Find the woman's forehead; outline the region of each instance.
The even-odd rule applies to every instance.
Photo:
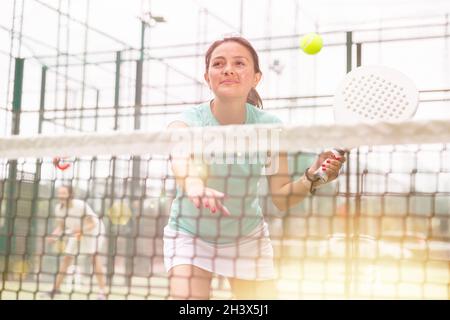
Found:
[[[250,60],[252,59],[251,55],[248,49],[244,46],[243,45],[233,41],[228,41],[230,42],[225,42],[220,45],[216,48],[214,50],[212,53],[212,59],[219,57],[231,58],[236,57],[242,57],[246,58]]]

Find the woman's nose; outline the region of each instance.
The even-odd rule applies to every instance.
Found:
[[[233,74],[234,72],[233,68],[231,64],[227,64],[224,66],[223,73],[226,74]]]

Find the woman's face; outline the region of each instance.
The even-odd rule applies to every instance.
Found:
[[[251,89],[256,87],[261,78],[261,73],[255,73],[253,59],[248,49],[244,46],[236,42],[230,41],[221,44],[212,52],[209,67],[205,75],[205,79],[215,96],[226,99],[234,99],[239,98],[246,99]]]
[[[58,197],[59,201],[63,203],[68,200],[70,196],[68,188],[64,187],[60,187],[58,190]]]

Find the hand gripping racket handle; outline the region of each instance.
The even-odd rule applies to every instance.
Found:
[[[326,172],[321,169],[323,168],[318,168],[314,173],[314,179],[318,179],[321,183],[325,183],[327,182],[329,178]],[[334,148],[330,151],[333,153],[333,158],[342,157],[345,153],[344,149]]]

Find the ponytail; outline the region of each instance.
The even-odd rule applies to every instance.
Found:
[[[263,109],[263,103],[261,98],[255,88],[252,88],[248,95],[247,99],[247,103],[249,103],[261,109]]]

